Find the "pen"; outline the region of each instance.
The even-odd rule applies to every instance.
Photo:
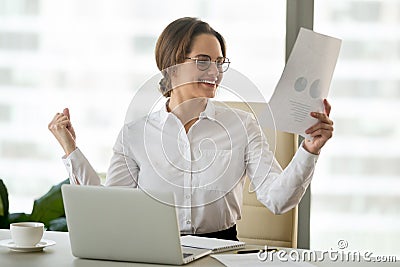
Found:
[[[274,252],[279,250],[276,248],[268,248],[267,250],[263,249],[254,249],[240,250],[235,253],[240,254],[247,254],[252,253],[269,252]]]
[[[241,250],[237,251],[237,254],[245,254],[254,253],[258,253],[263,250],[255,249],[253,250],[250,249],[246,250]]]

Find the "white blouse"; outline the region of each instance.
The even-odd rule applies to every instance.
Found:
[[[253,188],[256,192],[258,200],[276,214],[286,212],[297,205],[311,181],[318,156],[309,153],[301,146],[288,166],[283,171],[270,150],[264,134],[251,113],[229,108],[218,106],[209,100],[205,109],[186,134],[183,124],[173,113],[167,112],[166,107],[125,125],[121,130],[113,149],[114,153],[108,171],[105,186],[139,187],[143,190],[170,191],[175,193],[177,210],[181,233],[190,234],[214,232],[224,230],[234,225],[240,219],[245,175],[250,178]],[[100,185],[100,179],[81,151],[78,148],[63,160],[69,174],[71,183],[86,185]]]

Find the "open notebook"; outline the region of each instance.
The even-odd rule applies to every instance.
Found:
[[[193,236],[188,235],[186,236],[182,236],[181,239],[181,245],[185,247],[199,248],[204,249],[208,249],[212,251],[212,253],[216,253],[226,251],[240,249],[245,247],[245,242],[227,240],[212,238]]]

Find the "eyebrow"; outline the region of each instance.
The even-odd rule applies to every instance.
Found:
[[[204,56],[206,56],[210,58],[211,59],[213,58],[209,55],[205,54],[197,54],[199,55],[195,55],[195,57]],[[226,57],[222,56],[218,56],[220,57],[217,57],[217,59],[223,59]]]

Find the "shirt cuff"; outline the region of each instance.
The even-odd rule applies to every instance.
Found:
[[[319,155],[313,154],[307,151],[303,146],[303,145],[304,140],[300,145],[297,152],[295,156],[298,161],[304,163],[304,165],[309,166],[315,166],[319,157]]]
[[[63,163],[66,168],[70,179],[70,183],[73,184],[81,184],[77,177],[74,175],[73,170],[73,162],[77,162],[81,161],[84,156],[80,150],[78,149],[80,148],[77,148],[67,156],[65,154],[62,158]]]

